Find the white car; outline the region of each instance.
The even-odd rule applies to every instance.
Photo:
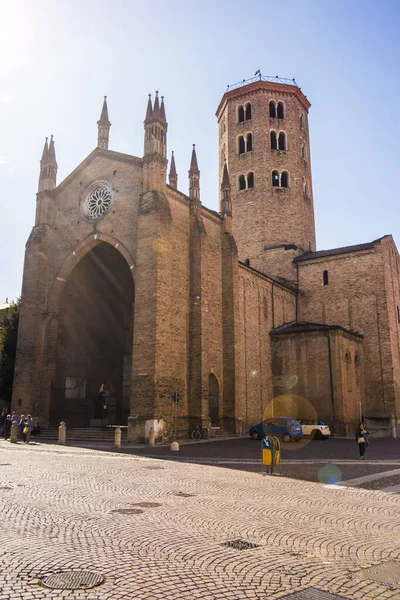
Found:
[[[321,421],[303,419],[298,419],[298,421],[301,425],[304,437],[305,435],[314,439],[327,440],[331,434],[329,427]]]

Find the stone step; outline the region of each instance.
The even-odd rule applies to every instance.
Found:
[[[109,428],[75,428],[67,429],[67,440],[84,441],[114,441],[115,431],[114,426]],[[40,431],[41,432],[37,439],[52,440],[57,440],[59,432],[58,428],[51,428]],[[127,430],[128,429],[124,428],[121,431],[121,440],[126,442]]]

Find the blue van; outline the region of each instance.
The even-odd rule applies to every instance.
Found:
[[[303,438],[303,433],[301,425],[295,420],[293,418],[277,416],[269,418],[262,422],[250,428],[249,434],[252,439],[262,439],[265,435],[279,437],[284,442],[289,442],[293,440],[297,442]]]

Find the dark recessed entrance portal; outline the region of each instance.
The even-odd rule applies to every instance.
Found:
[[[134,288],[131,272],[125,260],[117,250],[108,244],[100,243],[84,257],[72,272],[65,286],[60,305],[58,339],[56,353],[56,374],[52,389],[50,421],[53,426],[64,420],[68,427],[81,427],[126,424],[129,412],[132,359]]]

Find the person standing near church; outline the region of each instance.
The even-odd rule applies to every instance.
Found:
[[[12,421],[11,416],[12,415],[8,414],[4,423],[3,430],[3,436],[6,441],[10,436]]]
[[[356,440],[358,444],[359,448],[360,460],[364,460],[365,449],[366,445],[366,440],[365,436],[369,434],[368,433],[365,429],[363,423],[360,423],[357,428],[356,431]]]

